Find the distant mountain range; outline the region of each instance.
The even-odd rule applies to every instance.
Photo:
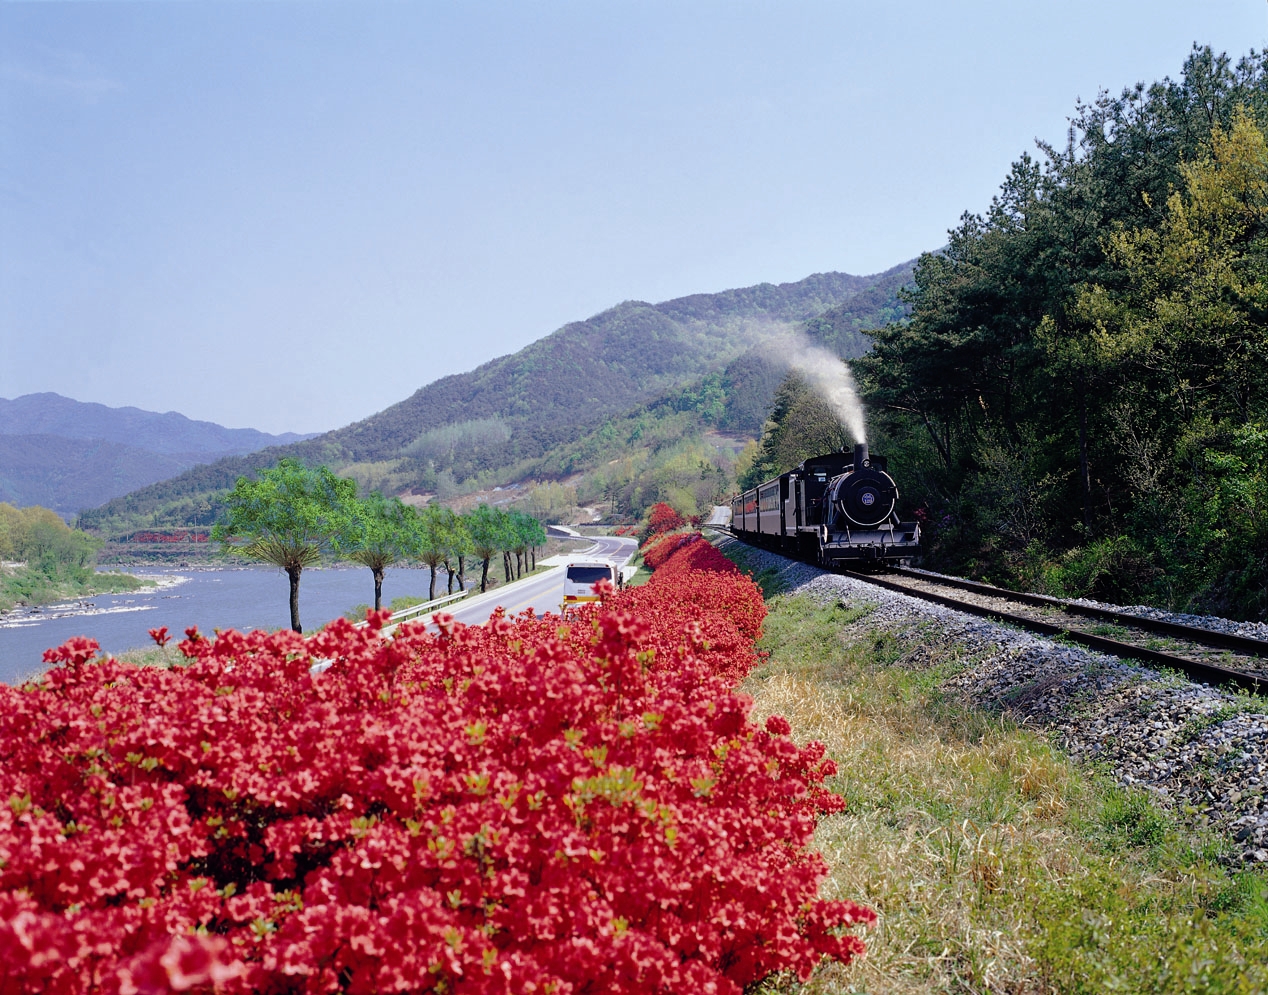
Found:
[[[192,420],[176,412],[156,413],[133,407],[114,408],[45,392],[25,395],[12,400],[0,398],[0,501],[22,506],[37,504],[50,508],[66,517],[152,483],[172,477],[200,464],[313,437],[294,433],[275,435],[251,429],[231,429],[209,422]]]
[[[477,479],[483,484],[509,483],[554,466],[579,469],[566,453],[612,418],[627,418],[644,406],[683,407],[678,393],[722,372],[734,395],[726,401],[733,428],[757,434],[777,378],[743,371],[761,362],[761,343],[774,331],[796,328],[843,357],[859,356],[871,346],[861,329],[877,327],[906,314],[897,292],[912,278],[910,261],[874,276],[821,273],[793,283],[760,285],[713,294],[697,294],[657,304],[629,300],[584,321],[569,324],[514,354],[490,361],[468,373],[443,377],[363,421],[302,441],[209,462],[117,498],[81,516],[81,525],[111,536],[140,526],[205,524],[216,512],[218,494],[232,487],[237,477],[287,456],[329,465],[389,493],[431,491],[440,473],[458,482]],[[759,392],[733,385],[762,383]]]
[[[114,408],[98,403],[81,402],[50,392],[23,395],[11,401],[0,397],[0,435],[20,435],[41,434],[73,439],[97,439],[164,454],[212,454],[216,456],[247,453],[274,445],[282,445],[314,437],[314,433],[307,434],[287,433],[275,435],[251,429],[232,429],[207,421],[196,421],[176,412],[157,413],[133,407]]]

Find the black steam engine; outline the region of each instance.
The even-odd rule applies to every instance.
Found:
[[[870,456],[867,445],[860,443],[850,452],[831,453],[807,459],[794,469],[737,496],[732,502],[731,529],[741,539],[829,568],[852,567],[857,569],[909,560],[919,552],[921,534],[918,522],[901,522],[895,510],[899,494],[883,456]]]

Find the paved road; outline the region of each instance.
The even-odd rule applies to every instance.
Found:
[[[473,625],[483,624],[497,607],[504,607],[508,614],[517,614],[531,607],[538,616],[548,612],[559,613],[563,597],[564,567],[561,565],[482,594],[476,594],[456,603],[452,609],[444,606],[437,610],[450,612],[458,621]],[[636,540],[632,538],[601,536],[594,538],[594,547],[566,555],[577,559],[595,557],[614,560],[619,566],[625,564],[634,554],[637,548]]]

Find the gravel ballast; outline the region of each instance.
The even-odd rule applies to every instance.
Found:
[[[818,601],[875,606],[857,625],[862,630],[881,629],[911,644],[904,665],[920,666],[924,645],[954,646],[966,666],[943,681],[942,690],[966,704],[1004,712],[1023,724],[1044,729],[1075,762],[1097,764],[1123,785],[1147,790],[1186,820],[1227,833],[1236,844],[1234,857],[1247,864],[1268,863],[1268,719],[1263,700],[1235,694],[1079,647],[1061,643],[834,573],[745,546],[745,562],[757,570],[774,570],[789,593],[805,593]],[[1116,609],[1264,639],[1268,627],[1137,607]]]

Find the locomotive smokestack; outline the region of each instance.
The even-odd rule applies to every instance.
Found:
[[[855,470],[860,469],[869,459],[869,452],[868,445],[864,442],[855,444],[854,451],[854,466]]]

